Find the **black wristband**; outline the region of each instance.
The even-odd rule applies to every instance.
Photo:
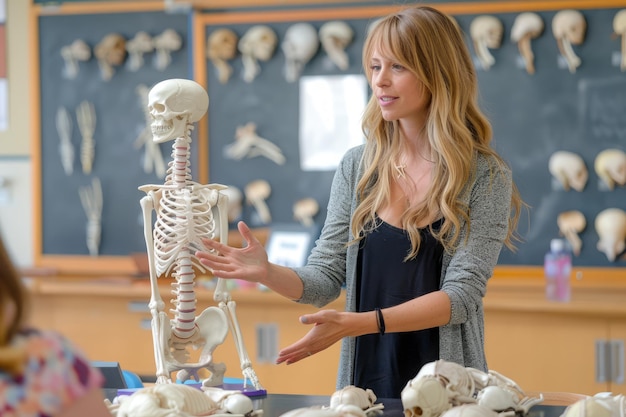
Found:
[[[381,336],[385,334],[385,326],[384,317],[382,312],[380,308],[375,308],[376,318],[379,332]]]

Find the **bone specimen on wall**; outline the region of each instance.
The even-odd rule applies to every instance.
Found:
[[[270,27],[266,25],[255,25],[248,29],[244,34],[238,44],[238,49],[242,55],[243,71],[243,80],[249,83],[253,81],[262,71],[258,61],[267,62],[272,58],[275,52],[278,42],[278,38],[274,30]]]
[[[572,251],[575,256],[579,256],[582,246],[582,241],[578,235],[586,228],[586,219],[583,213],[577,210],[570,210],[559,214],[557,218],[557,224],[560,232],[567,240],[570,244]]]
[[[126,39],[121,35],[117,33],[109,33],[95,46],[94,53],[97,59],[100,68],[102,79],[105,81],[109,81],[115,73],[115,67],[120,66],[124,61],[126,57]]]
[[[517,43],[520,54],[524,61],[527,73],[531,74],[535,74],[534,55],[531,44],[531,40],[540,36],[544,29],[544,23],[541,17],[537,13],[529,12],[525,12],[516,16],[511,31],[511,40],[516,43]]]
[[[626,153],[619,149],[606,149],[598,154],[594,162],[594,167],[597,174],[609,190],[614,190],[615,185],[624,186],[626,183]]]
[[[94,135],[96,123],[96,116],[94,104],[85,100],[80,103],[76,110],[76,114],[79,130],[82,137],[80,151],[80,159],[83,173],[87,175],[91,173],[95,156],[95,140]]]
[[[144,54],[146,54],[154,51],[154,45],[152,37],[146,31],[138,31],[134,37],[126,42],[126,48],[128,55],[128,59],[126,65],[130,71],[138,71],[144,64]]]
[[[317,201],[313,198],[304,198],[295,202],[293,207],[293,211],[294,219],[304,226],[307,227],[314,225],[314,216],[318,214],[319,210],[319,205]]]
[[[584,161],[578,154],[568,151],[557,151],[550,156],[549,163],[549,171],[556,180],[560,183],[564,190],[569,191],[570,187],[577,191],[583,191],[587,183],[588,177],[588,171]]]
[[[606,255],[607,259],[611,262],[615,261],[619,255],[623,253],[626,248],[626,212],[619,208],[607,208],[599,213],[596,217],[595,222],[595,228],[599,238],[597,245],[597,249]]]
[[[295,82],[300,76],[304,68],[318,51],[320,43],[318,33],[314,26],[308,23],[296,23],[287,28],[281,47],[285,57],[285,79],[289,82]]]
[[[96,256],[99,254],[99,250],[101,235],[101,219],[103,203],[103,197],[101,184],[99,179],[96,176],[92,181],[91,187],[88,186],[79,188],[79,195],[82,205],[87,217],[86,234],[86,238],[87,246],[91,256]]]
[[[91,59],[91,50],[85,41],[78,39],[70,44],[61,48],[60,52],[65,64],[64,67],[64,75],[69,79],[75,79],[79,72],[79,62],[85,62]]]
[[[347,22],[337,20],[324,23],[319,30],[319,36],[320,42],[329,59],[341,70],[347,70],[349,66],[349,58],[346,49],[353,40],[354,36],[354,31]]]
[[[261,137],[256,133],[256,123],[250,122],[245,125],[236,127],[235,140],[232,144],[226,146],[225,150],[225,154],[228,158],[238,160],[245,158],[251,158],[259,156],[269,159],[279,165],[285,164],[285,158],[280,148],[269,140]]]
[[[570,73],[575,73],[577,68],[581,65],[581,61],[574,51],[571,45],[581,45],[584,41],[586,33],[586,29],[587,23],[582,13],[576,10],[566,9],[556,13],[552,21],[552,28],[553,34],[556,39],[558,48],[561,54],[567,62]]]
[[[625,72],[626,68],[626,9],[622,9],[617,12],[614,17],[613,22],[613,26],[614,36],[620,38],[621,45],[620,52],[621,55],[620,60],[620,70]]]
[[[502,22],[497,17],[489,15],[482,15],[473,19],[470,25],[470,33],[476,54],[481,64],[483,69],[487,70],[495,64],[495,59],[488,49],[495,49],[500,47],[504,30]]]
[[[162,33],[154,37],[154,45],[156,52],[154,60],[154,65],[157,70],[165,70],[170,65],[172,52],[176,52],[182,48],[182,37],[174,29],[165,29]]]
[[[244,190],[247,202],[255,208],[260,220],[264,224],[269,224],[271,221],[271,214],[266,202],[267,198],[271,195],[271,186],[267,181],[259,179],[251,182],[247,184]]]
[[[72,121],[68,111],[65,107],[60,106],[57,111],[55,122],[60,141],[59,146],[59,150],[61,161],[65,174],[69,176],[73,173],[73,167],[75,156],[74,148],[71,140],[72,134]]]
[[[236,57],[237,53],[237,48],[238,36],[233,30],[226,28],[220,28],[212,32],[209,36],[207,42],[207,56],[217,70],[219,82],[223,84],[227,83],[232,73],[232,68],[228,62]]]

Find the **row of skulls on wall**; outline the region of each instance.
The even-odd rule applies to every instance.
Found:
[[[349,66],[349,58],[346,52],[346,47],[354,40],[354,31],[350,25],[341,20],[327,21],[317,30],[312,24],[304,22],[295,23],[288,27],[280,44],[281,49],[285,56],[285,79],[289,82],[296,81],[305,66],[316,54],[321,46],[331,61],[341,70],[346,70]],[[259,24],[251,27],[239,38],[236,32],[228,28],[220,28],[215,30],[208,36],[207,45],[207,56],[218,72],[218,80],[222,83],[227,83],[232,75],[232,68],[228,62],[241,54],[243,66],[243,80],[250,83],[257,77],[261,70],[259,62],[269,61],[273,56],[278,48],[278,37],[274,29],[267,25]]]
[[[144,31],[137,32],[130,40],[118,33],[110,33],[104,36],[98,43],[93,46],[93,54],[90,46],[83,39],[76,39],[72,43],[61,48],[60,53],[64,61],[64,76],[72,80],[79,74],[79,63],[89,61],[93,56],[97,59],[103,81],[108,81],[114,76],[116,68],[126,63],[127,70],[138,71],[145,63],[144,55],[150,53],[154,53],[154,66],[159,70],[165,70],[171,63],[171,53],[181,49],[183,42],[181,35],[172,29],[166,29],[162,32],[153,36]]]

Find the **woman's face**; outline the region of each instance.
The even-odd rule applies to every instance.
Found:
[[[370,60],[371,80],[370,80],[373,93],[377,99],[384,119],[388,121],[397,120],[401,122],[418,123],[423,124],[426,118],[430,96],[421,80],[408,69],[399,64],[395,58],[386,54],[382,54],[379,50],[375,50]]]

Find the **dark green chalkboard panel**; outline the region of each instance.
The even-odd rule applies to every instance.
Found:
[[[85,239],[86,216],[79,198],[79,188],[91,184],[92,178],[98,177],[102,184],[103,194],[101,255],[127,255],[133,252],[146,252],[143,237],[143,224],[139,202],[143,194],[137,190],[138,186],[151,183],[161,184],[163,180],[155,175],[143,173],[142,164],[143,149],[134,148],[135,139],[146,125],[143,107],[135,90],[141,83],[149,87],[167,78],[191,78],[190,64],[189,25],[188,16],[167,14],[160,12],[129,13],[53,15],[39,16],[39,36],[41,83],[41,211],[42,255],[89,255]],[[115,32],[130,40],[140,29],[155,37],[168,28],[176,31],[183,39],[182,49],[172,53],[170,65],[163,70],[157,70],[153,64],[154,53],[146,54],[143,68],[134,72],[123,66],[117,67],[109,82],[102,79],[96,58],[79,63],[80,70],[76,79],[68,79],[63,72],[64,62],[60,54],[60,49],[78,39],[85,41],[92,49],[105,35]],[[96,151],[92,174],[82,174],[79,159],[80,134],[74,109],[84,100],[93,102],[97,117],[95,132]],[[66,107],[72,116],[73,130],[72,141],[77,154],[73,175],[67,176],[63,170],[58,151],[59,139],[55,123],[56,112],[60,105]],[[171,143],[160,145],[166,164],[170,159]]]
[[[560,55],[550,26],[556,11],[540,11],[545,27],[543,34],[531,42],[535,55],[536,74],[526,74],[517,45],[510,41],[511,28],[517,13],[495,14],[503,22],[505,33],[501,47],[491,51],[497,62],[490,70],[481,70],[476,59],[482,106],[494,125],[494,146],[512,166],[515,180],[530,210],[523,213],[519,230],[524,240],[515,253],[504,248],[500,258],[501,265],[541,265],[550,240],[559,236],[556,219],[560,212],[579,209],[587,218],[587,228],[581,235],[583,242],[582,254],[573,261],[577,266],[624,266],[624,261],[611,263],[596,248],[598,238],[593,225],[596,214],[608,207],[626,208],[626,191],[623,187],[610,192],[602,187],[593,169],[593,162],[598,152],[611,147],[626,149],[626,75],[618,66],[620,43],[612,36],[612,20],[618,9],[581,10],[587,21],[587,35],[584,44],[573,48],[583,62],[575,74],[570,73]],[[251,84],[244,83],[240,75],[242,67],[240,59],[233,60],[234,74],[228,84],[220,84],[211,63],[207,63],[208,89],[212,103],[209,112],[210,180],[242,187],[253,179],[262,178],[268,181],[274,190],[268,202],[276,222],[290,222],[292,202],[305,196],[314,196],[325,208],[332,174],[321,172],[303,172],[298,166],[298,84],[285,83],[282,71],[285,57],[279,48],[271,61],[262,64],[262,74]],[[224,158],[223,149],[233,138],[235,127],[250,121],[256,122],[261,136],[270,138],[284,150],[288,163],[279,167],[263,158],[235,161]],[[590,174],[587,186],[583,192],[565,191],[552,178],[548,170],[549,156],[557,150],[568,150],[582,155]],[[324,53],[320,49],[302,75],[361,74],[360,53],[369,19],[346,20],[356,31],[355,41],[348,48],[351,59],[350,69],[342,73],[329,65]],[[456,20],[467,35],[474,15],[456,15]],[[277,33],[280,39],[291,22],[267,22]],[[240,36],[252,25],[230,24],[226,25]],[[254,215],[248,207],[242,218],[254,224]],[[222,25],[206,26],[206,37]],[[326,215],[324,210],[316,220],[321,223]],[[467,42],[474,57],[474,49],[468,35]],[[318,27],[324,22],[312,21]]]

